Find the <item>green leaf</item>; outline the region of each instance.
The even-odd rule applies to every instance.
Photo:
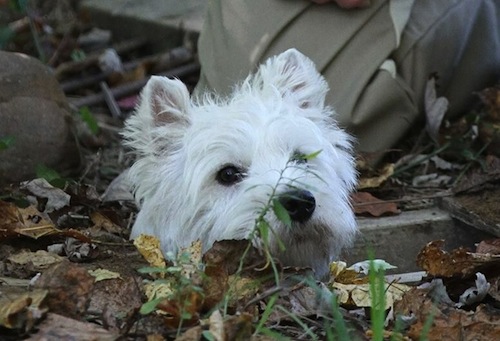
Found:
[[[14,10],[18,12],[26,12],[28,1],[29,0],[10,0],[9,3],[9,7]]]
[[[97,134],[99,131],[99,127],[97,121],[91,112],[88,107],[84,107],[80,108],[79,113],[83,121],[86,123],[90,130],[93,134]]]
[[[0,138],[0,151],[8,148],[14,144],[15,140],[16,139],[12,136],[5,136],[7,137]]]
[[[87,56],[86,57],[86,53],[83,50],[79,49],[74,49],[71,53],[71,57],[72,61],[78,62],[81,61],[85,60]]]
[[[212,333],[212,332],[208,330],[204,330],[202,333],[202,336],[209,341],[215,341],[216,339]]]
[[[58,173],[58,172],[42,164],[40,164],[36,166],[36,175],[38,178],[42,178],[48,181],[49,183],[57,179],[61,179],[61,177]]]
[[[262,220],[257,222],[257,227],[260,234],[261,239],[263,240],[265,244],[267,244],[269,236],[269,233],[270,227],[266,220]]]
[[[319,150],[317,151],[307,155],[304,155],[303,158],[308,161],[313,159],[317,157],[322,151],[323,150]]]
[[[4,49],[6,48],[8,43],[12,40],[14,36],[14,32],[11,28],[7,27],[3,27],[5,28],[0,28],[0,49]]]
[[[161,297],[147,302],[142,305],[140,309],[140,313],[144,315],[146,315],[154,311],[159,303],[165,299],[165,297]]]
[[[264,335],[276,340],[282,340],[286,341],[291,340],[291,339],[277,332],[274,331],[264,327],[260,329],[260,334]]]
[[[140,273],[145,273],[149,274],[156,273],[169,273],[173,271],[168,269],[170,269],[171,268],[155,267],[142,267],[144,268],[139,268],[137,271]]]
[[[182,320],[188,320],[192,318],[192,314],[188,312],[184,311],[185,312],[182,312],[180,317],[181,317]]]
[[[287,210],[286,209],[277,198],[274,198],[272,207],[273,211],[278,219],[280,221],[284,224],[289,227],[291,227],[292,222],[289,214]]]

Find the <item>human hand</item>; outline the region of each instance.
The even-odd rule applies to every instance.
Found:
[[[309,0],[317,4],[324,4],[332,2],[336,2],[339,7],[346,8],[346,9],[353,8],[358,8],[370,6],[371,0]]]

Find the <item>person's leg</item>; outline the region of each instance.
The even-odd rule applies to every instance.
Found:
[[[314,61],[327,80],[331,89],[327,97],[327,103],[335,108],[340,124],[356,134],[361,150],[376,151],[392,143],[394,139],[384,126],[403,115],[416,116],[415,110],[406,110],[413,104],[398,100],[401,93],[399,89],[381,99],[372,90],[367,98],[375,103],[359,104],[365,88],[373,84],[372,89],[388,90],[385,82],[395,82],[389,77],[382,77],[385,85],[377,86],[380,81],[374,81],[374,75],[378,74],[380,67],[395,48],[397,43],[389,7],[384,0],[375,0],[370,7],[360,10],[344,10],[333,4],[319,6],[304,0],[249,0],[212,0],[209,4],[209,10],[199,43],[199,51],[202,68],[202,75],[197,90],[206,88],[224,95],[229,93],[234,83],[241,80],[259,63],[292,47],[296,48]],[[398,136],[409,127],[408,118],[398,119],[405,126],[394,133]],[[383,98],[391,98],[387,106]],[[372,129],[375,121],[380,127]],[[357,107],[362,111],[355,113]]]
[[[334,4],[319,6],[300,0],[211,0],[205,26],[199,41],[199,50],[202,67],[202,77],[198,89],[207,88],[227,95],[235,82],[240,81],[262,61],[291,47],[295,47],[313,60],[331,87],[326,101],[337,110],[339,122],[357,137],[359,151],[381,155],[396,144],[414,124],[419,115],[423,118],[423,95],[426,81],[433,72],[439,73],[442,95],[449,96],[451,104],[450,113],[456,113],[464,109],[473,92],[498,79],[499,71],[499,10],[495,0],[454,0],[446,1],[416,0],[399,46],[398,27],[394,23],[404,21],[404,15],[395,10],[404,0],[385,1],[374,0],[371,6],[362,10],[342,10]]]
[[[448,1],[418,0],[414,5],[410,19],[402,37],[401,46],[394,55],[398,68],[398,72],[412,89],[417,100],[419,111],[424,112],[424,94],[426,82],[431,75],[437,74],[438,95],[446,97],[450,103],[448,116],[452,117],[464,113],[476,95],[474,93],[500,80],[500,2],[496,0],[452,0]]]

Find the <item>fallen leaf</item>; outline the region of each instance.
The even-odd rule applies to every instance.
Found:
[[[351,195],[351,200],[353,204],[354,211],[356,215],[367,215],[377,217],[384,215],[396,215],[400,213],[400,211],[395,203],[390,202],[386,202],[375,197],[367,192],[356,192]]]
[[[104,280],[121,278],[121,276],[119,273],[115,272],[106,269],[98,268],[100,269],[90,270],[88,271],[90,275],[94,277],[95,278],[95,282],[103,281]]]
[[[455,308],[452,304],[438,303],[428,296],[428,289],[413,288],[404,295],[402,299],[395,304],[395,312],[400,315],[409,317],[414,316],[414,322],[410,325],[407,335],[413,340],[422,339],[422,334],[430,320],[430,328],[426,335],[426,339],[431,341],[458,340],[500,340],[500,320],[498,317],[498,313],[483,304],[478,305],[474,312]]]
[[[441,126],[444,116],[448,109],[449,101],[444,97],[437,97],[436,90],[436,79],[433,77],[428,80],[426,85],[424,101],[426,117],[426,129],[429,135],[434,142],[438,143],[439,137],[439,130]]]
[[[487,88],[483,90],[478,94],[482,102],[486,105],[487,109],[487,113],[488,119],[500,122],[500,87],[496,86],[496,87]]]
[[[33,205],[26,208],[19,208],[12,204],[0,200],[0,240],[14,237],[23,236],[29,237],[35,239],[45,236],[62,232],[57,229],[50,219],[47,214],[38,211]]]
[[[369,270],[370,268],[370,264],[373,264],[373,267],[374,271],[378,271],[382,270],[384,271],[397,268],[398,267],[394,266],[382,259],[374,259],[370,260],[367,260],[358,262],[350,266],[348,269],[353,270],[356,272],[366,275],[368,275]]]
[[[29,341],[42,340],[74,340],[89,341],[93,340],[106,341],[115,341],[122,337],[118,334],[107,330],[94,323],[81,321],[52,313],[48,313],[47,317],[37,328],[37,332],[25,340]]]
[[[475,253],[470,252],[466,249],[462,248],[455,249],[449,252],[443,250],[444,240],[440,240],[430,242],[421,250],[417,257],[417,265],[428,273],[429,275],[434,276],[448,278],[454,277],[463,278],[470,277],[481,270],[493,269],[500,264],[500,255],[494,255]]]
[[[11,295],[4,295],[0,296],[0,326],[10,329],[18,329],[24,331],[30,331],[37,321],[43,317],[47,309],[43,306],[43,302],[48,292],[47,290],[34,290],[27,293],[20,294],[15,297]]]
[[[360,178],[358,182],[357,189],[360,190],[368,188],[376,188],[378,187],[388,179],[394,172],[394,164],[386,164],[382,169],[378,171],[378,175],[373,177],[365,178]]]
[[[436,173],[427,174],[416,176],[412,179],[412,185],[415,187],[443,187],[447,185],[452,181],[452,177],[448,175]]]
[[[22,183],[22,188],[26,189],[38,197],[45,198],[47,199],[44,212],[46,213],[50,213],[63,207],[68,206],[70,202],[71,196],[66,193],[62,190],[58,188],[52,186],[47,180],[40,178],[28,182]]]
[[[49,292],[46,299],[46,303],[51,312],[64,314],[65,316],[73,318],[80,318],[86,313],[88,304],[94,285],[94,278],[89,274],[85,268],[65,260],[52,266],[43,272],[41,276],[35,283],[35,288],[47,289]]]
[[[113,278],[102,281],[95,282],[87,311],[91,311],[98,316],[102,316],[102,323],[107,326],[108,330],[119,332],[123,332],[123,325],[131,322],[131,318],[135,322],[134,314],[138,311],[142,304],[143,296],[141,278],[133,276],[121,276],[118,278]]]
[[[474,304],[482,302],[488,293],[490,286],[485,277],[482,273],[476,273],[476,277],[475,286],[469,288],[459,297],[459,301],[456,305],[457,307],[470,306],[474,305]]]
[[[340,304],[350,308],[362,308],[371,307],[372,301],[370,290],[370,283],[362,284],[344,284],[335,282],[330,285],[338,298]],[[395,302],[401,299],[406,291],[410,291],[411,287],[407,285],[396,283],[385,283],[385,291],[386,295],[385,298],[386,309],[392,308]]]
[[[131,186],[128,177],[129,170],[127,169],[115,178],[112,181],[107,188],[102,196],[102,202],[121,201],[134,201],[134,197],[131,191]]]
[[[123,231],[122,227],[116,224],[110,219],[106,216],[99,212],[95,211],[90,214],[91,219],[94,224],[93,229],[100,230],[104,230],[110,233],[114,233],[118,234],[122,232]]]
[[[160,248],[160,243],[159,239],[153,236],[141,234],[136,238],[134,240],[134,244],[140,253],[144,258],[152,267],[165,268],[166,264],[165,260]],[[158,275],[161,277],[164,275],[160,274]]]
[[[97,245],[92,243],[75,238],[69,237],[65,239],[63,245],[63,249],[66,255],[71,261],[76,262],[80,262],[87,261],[91,259],[95,259],[99,254],[97,247]]]
[[[7,259],[10,263],[18,265],[25,265],[29,263],[33,265],[35,271],[41,271],[56,263],[62,262],[65,258],[58,255],[43,250],[39,250],[35,252],[24,250],[20,251],[20,252],[10,256]]]
[[[487,155],[482,167],[478,167],[473,169],[464,176],[461,181],[456,184],[453,190],[456,193],[479,191],[484,189],[488,183],[493,183],[500,180],[500,158],[491,155]]]
[[[476,248],[476,253],[490,254],[495,255],[500,255],[500,239],[493,239],[491,240],[484,240],[479,243]]]

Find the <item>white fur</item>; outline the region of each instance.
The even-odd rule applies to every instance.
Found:
[[[313,267],[319,277],[328,272],[328,263],[338,255],[341,248],[350,243],[356,231],[356,223],[348,199],[356,180],[350,137],[335,124],[333,110],[324,105],[327,84],[310,60],[295,49],[291,49],[269,60],[237,87],[227,100],[209,95],[199,99],[190,100],[188,91],[182,81],[153,76],[143,90],[141,102],[135,114],[128,120],[124,131],[125,143],[137,153],[138,158],[130,171],[130,179],[141,207],[130,238],[143,234],[155,235],[160,239],[163,252],[176,250],[200,238],[205,252],[217,240],[247,238],[254,228],[257,215],[269,198],[272,188],[279,180],[280,171],[285,169],[277,194],[284,192],[292,186],[309,190],[315,196],[316,208],[311,218],[304,223],[293,223],[291,228],[283,225],[270,210],[266,218],[287,249],[281,253],[273,237],[271,242],[272,252],[286,265]],[[216,179],[217,172],[229,163],[245,169],[245,177],[241,182],[228,186],[220,184]],[[289,162],[294,153],[310,154],[321,150],[318,156],[306,163]]]

